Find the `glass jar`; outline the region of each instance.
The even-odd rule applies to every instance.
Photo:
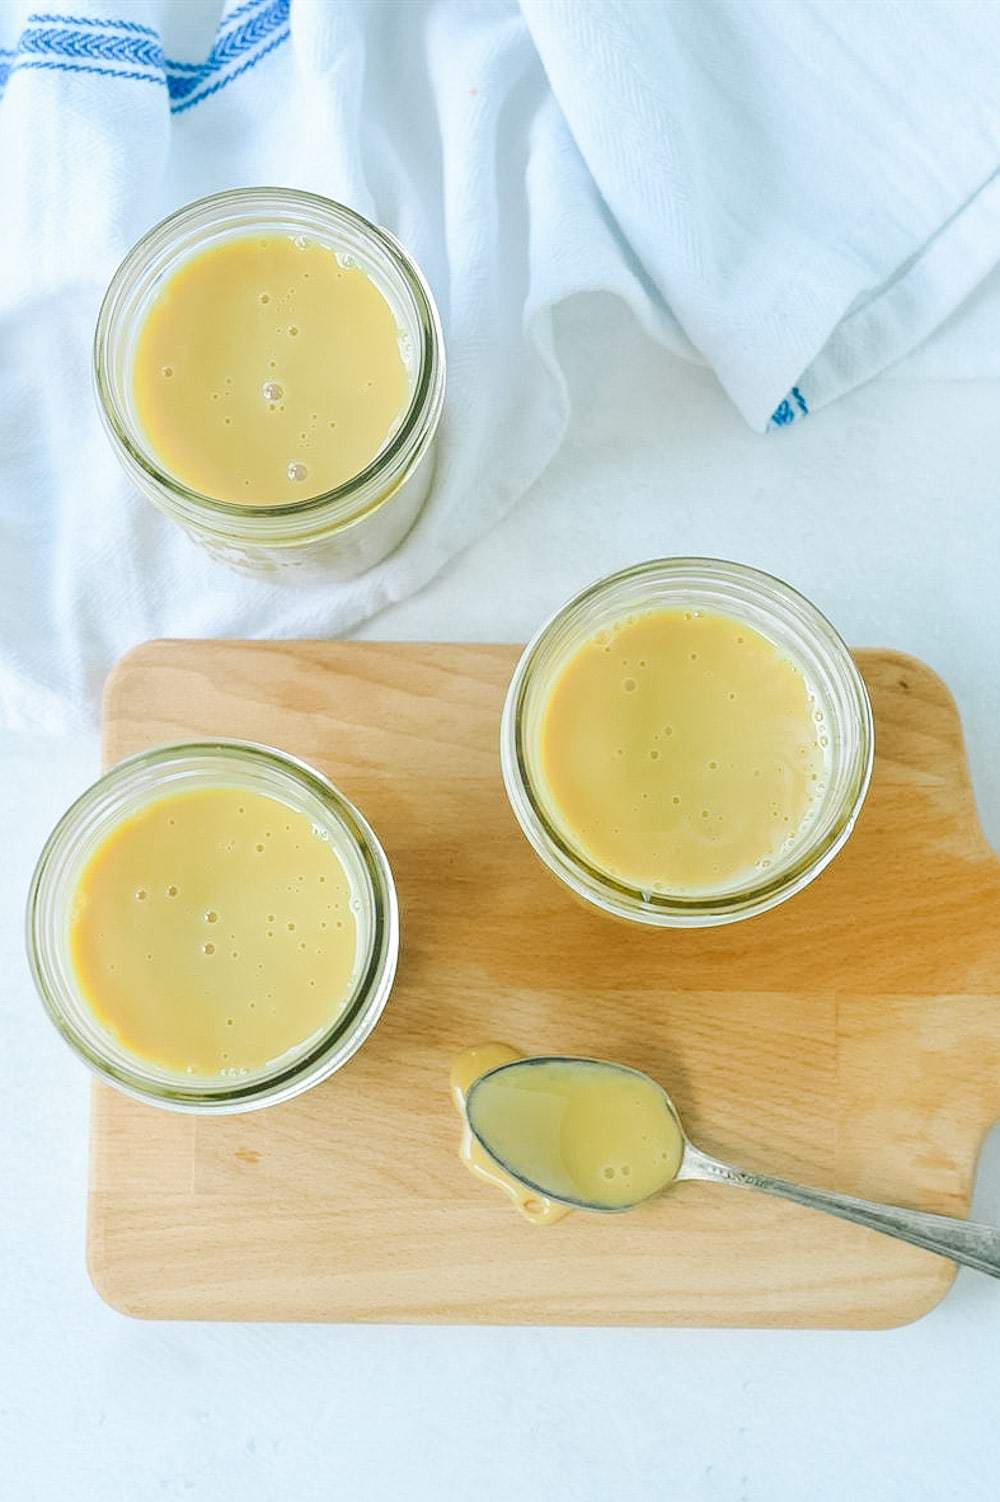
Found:
[[[322,775],[285,753],[249,742],[219,741],[158,746],[119,762],[87,790],[63,815],[44,847],[33,876],[27,905],[27,949],[35,984],[53,1023],[74,1050],[103,1080],[135,1098],[157,1106],[211,1114],[252,1110],[293,1097],[339,1070],[367,1039],[387,1002],[395,974],[399,940],[398,907],[391,870],[378,839],[360,813]],[[82,875],[95,853],[120,826],[144,808],[176,794],[219,787],[266,795],[307,818],[335,851],[347,876],[358,941],[350,986],[341,1011],[325,1031],[254,1072],[191,1077],[131,1052],[97,1017],[85,998],[73,965],[70,940],[72,917]]]
[[[94,344],[94,376],[100,417],[121,464],[136,487],[217,559],[270,582],[308,583],[354,577],[386,557],[409,532],[429,492],[433,468],[433,445],[445,393],[445,356],[439,317],[424,277],[392,235],[346,207],[312,194],[277,187],[225,191],[187,205],[153,228],[134,246],[115,273],[100,309]],[[291,503],[258,506],[217,499],[190,488],[163,468],[136,415],[133,375],[137,339],[164,282],[193,257],[226,241],[253,235],[285,235],[330,248],[344,266],[356,266],[366,273],[392,310],[400,331],[400,347],[409,372],[409,402],[395,430],[365,469],[335,489]]]
[[[537,632],[518,662],[505,700],[501,730],[501,764],[508,797],[525,836],[548,869],[580,899],[615,917],[657,927],[707,927],[750,917],[778,905],[813,880],[847,840],[867,792],[874,756],[874,730],[869,696],[851,654],[830,623],[811,603],[782,581],[743,565],[713,559],[671,558],[645,562],[599,580],[563,606]],[[705,891],[644,890],[601,868],[569,833],[545,784],[540,747],[542,721],[551,692],[568,662],[599,634],[629,619],[660,610],[703,612],[746,624],[801,672],[817,732],[815,744],[821,748],[822,772],[809,817],[797,838],[766,865]]]

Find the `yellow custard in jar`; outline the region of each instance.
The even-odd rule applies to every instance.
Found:
[[[247,788],[219,786],[190,789],[152,801],[115,826],[95,849],[78,877],[70,915],[69,954],[78,987],[98,1022],[130,1053],[171,1074],[203,1077],[252,1075],[307,1047],[337,1022],[354,990],[359,968],[358,927],[349,876],[336,849],[305,814],[270,796]]]
[[[740,620],[700,609],[657,609],[634,612],[597,632],[574,652],[549,685],[539,723],[539,777],[554,825],[568,843],[611,878],[649,891],[700,894],[726,888],[763,871],[800,839],[809,822],[823,774],[823,752],[808,687],[801,669],[759,632]]]
[[[131,369],[136,419],[165,472],[200,494],[245,506],[282,506],[328,492],[363,473],[398,429],[410,404],[411,380],[404,355],[405,339],[392,309],[370,276],[351,259],[302,235],[266,234],[236,236],[197,252],[164,279],[138,333]]]

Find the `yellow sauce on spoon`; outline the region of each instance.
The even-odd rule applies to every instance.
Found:
[[[551,1222],[574,1207],[608,1211],[626,1210],[660,1192],[677,1177],[684,1154],[685,1136],[664,1092],[648,1076],[621,1066],[609,1067],[597,1061],[557,1057],[528,1059],[505,1044],[488,1044],[466,1051],[452,1067],[452,1090],[466,1124],[460,1156],[472,1172],[501,1188],[531,1220]]]
[[[478,1144],[517,1180],[553,1198],[607,1211],[628,1209],[660,1192],[677,1177],[684,1151],[683,1132],[662,1090],[647,1076],[626,1068],[584,1059],[542,1058],[523,1061],[521,1068],[496,1068],[476,1081],[466,1101],[467,1119]]]

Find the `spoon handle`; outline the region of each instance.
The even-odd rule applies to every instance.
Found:
[[[720,1162],[688,1143],[677,1179],[705,1179],[756,1190],[866,1226],[995,1277],[1000,1277],[1000,1229],[957,1218],[868,1201],[848,1195],[801,1185],[766,1175],[750,1173]]]

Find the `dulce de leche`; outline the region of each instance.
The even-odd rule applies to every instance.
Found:
[[[610,877],[642,889],[698,894],[724,888],[763,870],[799,841],[808,824],[823,779],[822,714],[817,715],[801,669],[765,637],[742,621],[704,610],[653,609],[634,613],[600,630],[576,650],[551,682],[539,727],[539,774],[554,824],[565,840]]]

